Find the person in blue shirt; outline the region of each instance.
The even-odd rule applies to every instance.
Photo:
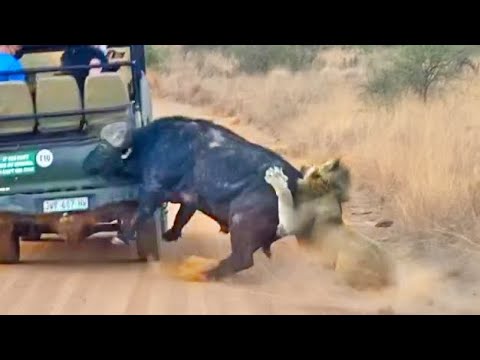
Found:
[[[21,62],[17,59],[16,54],[21,49],[21,45],[0,45],[0,82],[11,81],[26,81],[26,77],[25,73],[19,73],[7,75],[1,73],[4,72],[23,70],[23,66]]]

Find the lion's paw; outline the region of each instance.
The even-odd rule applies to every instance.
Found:
[[[274,166],[267,169],[264,177],[265,181],[269,184],[275,189],[283,189],[288,187],[288,177],[284,174],[282,169],[279,167]]]

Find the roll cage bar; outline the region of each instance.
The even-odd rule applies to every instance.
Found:
[[[11,71],[0,71],[0,75],[28,74],[32,74],[52,72],[66,72],[70,70],[80,70],[96,68],[110,69],[125,66],[129,66],[132,70],[133,96],[134,106],[134,110],[141,110],[140,87],[140,81],[142,74],[146,72],[144,46],[142,45],[108,45],[108,47],[129,47],[131,54],[131,61],[125,61],[107,64],[67,66],[57,66],[26,68],[21,70]],[[44,117],[58,117],[81,114],[83,117],[87,114],[113,113],[123,111],[129,108],[130,105],[84,110],[78,111],[41,113],[37,113],[32,115],[26,115],[0,116],[0,121],[24,120],[37,119]],[[22,54],[64,51],[68,48],[77,46],[79,45],[22,45]]]
[[[132,61],[135,61],[138,65],[141,71],[146,72],[145,57],[145,52],[144,45],[107,45],[107,48],[118,47],[130,47],[131,57]],[[65,51],[68,48],[79,46],[83,45],[22,45],[22,52],[26,54],[30,53],[51,52]]]

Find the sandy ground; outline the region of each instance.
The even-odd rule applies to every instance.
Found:
[[[283,239],[273,246],[273,259],[268,261],[262,253],[255,254],[255,267],[220,283],[187,283],[172,277],[171,267],[191,255],[221,259],[229,253],[229,237],[219,233],[218,224],[198,213],[185,229],[183,238],[172,244],[162,243],[162,261],[158,263],[139,263],[132,248],[111,245],[108,239],[97,238],[88,240],[76,248],[70,248],[61,242],[35,243],[22,243],[22,264],[11,266],[0,266],[0,314],[353,314],[404,313],[429,314],[480,313],[480,303],[477,298],[480,288],[476,275],[478,269],[471,264],[479,264],[463,253],[459,253],[451,267],[448,279],[435,267],[411,263],[401,268],[399,286],[380,293],[359,293],[339,284],[333,274],[320,268],[314,260],[300,250],[293,239]],[[268,136],[232,119],[223,119],[222,122],[250,139],[275,149],[279,144]],[[207,111],[165,101],[155,101],[156,115],[182,114],[209,117]],[[393,237],[388,229],[370,229],[371,235],[379,239]],[[368,227],[371,221],[367,218],[352,219],[360,225]],[[169,210],[170,224],[177,208],[173,206]],[[358,198],[354,203],[364,211],[365,207]],[[419,244],[428,250],[429,239]],[[460,274],[464,280],[452,282]]]

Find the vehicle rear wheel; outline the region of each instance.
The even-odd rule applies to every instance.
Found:
[[[150,219],[143,223],[137,233],[136,242],[137,249],[137,253],[140,259],[145,261],[148,260],[158,261],[160,258],[160,243],[164,230],[163,213],[162,209],[158,209],[155,213],[152,219]]]
[[[20,258],[20,240],[18,235],[13,230],[9,235],[5,234],[4,236],[0,236],[0,264],[14,264],[19,262]]]

